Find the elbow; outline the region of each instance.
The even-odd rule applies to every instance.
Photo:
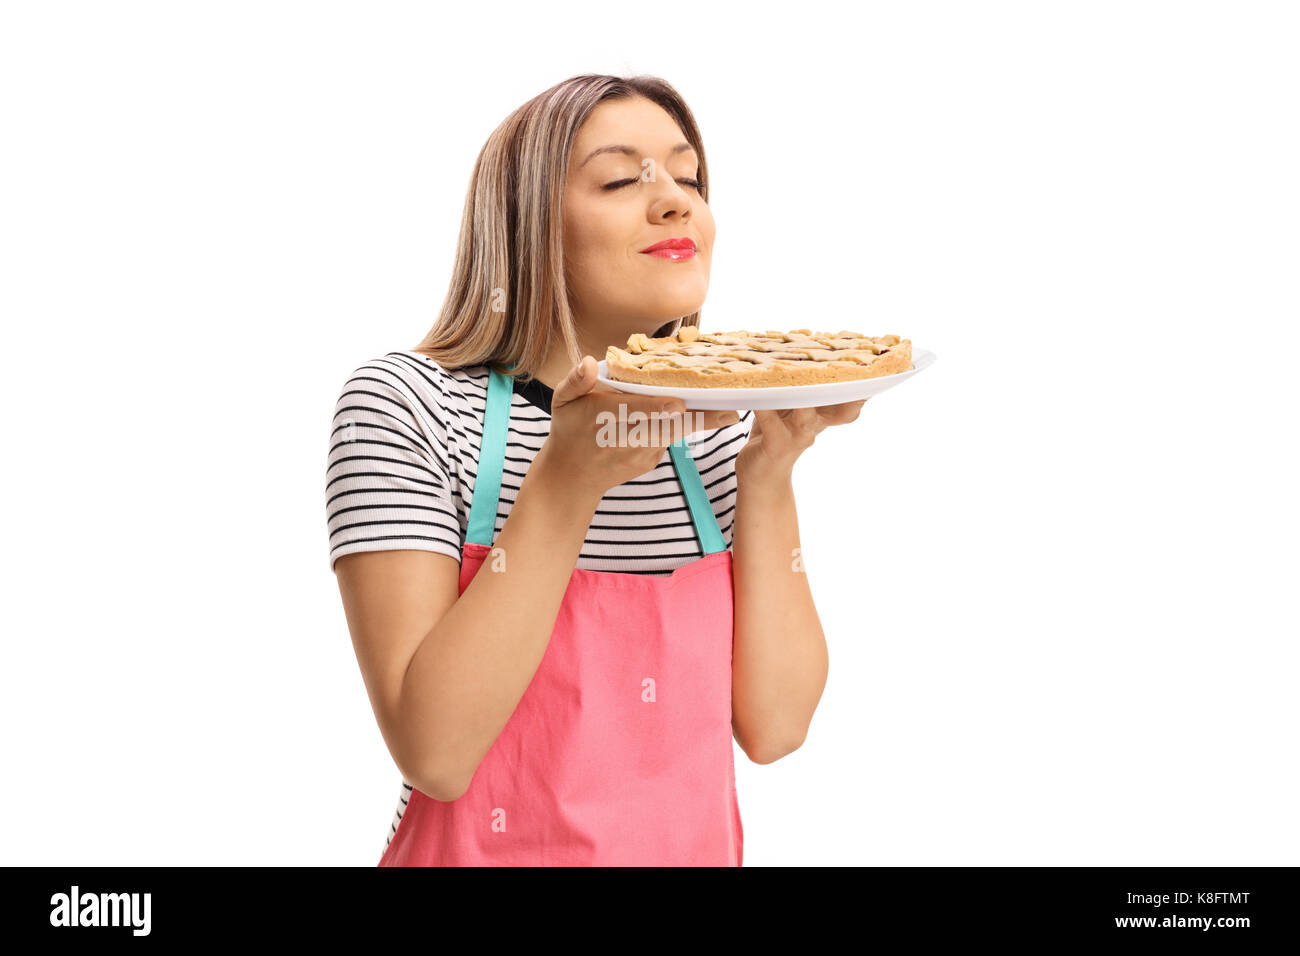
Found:
[[[463,796],[468,789],[468,782],[456,782],[448,784],[441,784],[439,789],[432,793],[426,791],[426,795],[439,802],[451,802],[456,800]]]
[[[394,760],[402,772],[405,781],[425,795],[440,802],[449,802],[459,799],[468,790],[478,765],[467,766],[440,741],[430,742],[427,738],[434,735],[425,735],[425,740],[403,739],[398,746],[389,748]]]
[[[459,799],[468,790],[473,778],[476,767],[472,767],[466,770],[458,764],[448,759],[440,759],[425,753],[423,760],[410,761],[411,767],[404,778],[414,787],[430,798],[442,802],[449,802]]]
[[[800,748],[804,742],[806,734],[801,734],[794,738],[775,738],[742,747],[751,762],[764,765],[773,763]]]
[[[413,785],[428,797],[441,802],[452,802],[463,796],[469,787],[472,777],[443,771],[421,773],[413,779],[408,778]]]

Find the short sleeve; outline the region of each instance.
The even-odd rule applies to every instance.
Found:
[[[460,560],[463,529],[457,506],[458,498],[441,404],[422,392],[409,369],[398,359],[386,358],[370,362],[354,371],[342,388],[335,409],[328,445],[325,497],[331,571],[340,556],[362,551],[415,549],[438,552]]]

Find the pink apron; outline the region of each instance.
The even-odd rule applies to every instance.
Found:
[[[451,802],[437,801],[414,788],[379,866],[740,866],[743,836],[735,785],[731,718],[733,615],[732,558],[684,438],[668,448],[704,555],[665,577],[574,568],[543,659],[515,711],[477,769],[465,794]],[[458,587],[462,594],[489,555],[494,535],[513,383],[510,377],[491,370],[482,445]]]

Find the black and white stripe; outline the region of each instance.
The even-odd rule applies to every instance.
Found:
[[[330,568],[341,555],[368,550],[419,549],[459,557],[466,534],[481,441],[489,371],[486,366],[447,370],[420,353],[398,351],[362,365],[347,379],[337,403],[329,443],[326,477],[326,502]],[[644,476],[611,489],[602,500],[590,524],[577,566],[584,569],[664,575],[703,556],[670,456],[666,449],[658,466]],[[534,382],[532,388],[516,389],[512,401],[496,529],[500,533],[529,467],[550,431],[549,389]],[[754,412],[744,410],[740,422],[692,439],[692,453],[727,546],[731,547],[736,498],[735,457],[748,438]]]
[[[398,804],[384,846],[384,852],[386,852],[391,841],[396,834],[401,820],[409,804],[413,787],[403,780]]]

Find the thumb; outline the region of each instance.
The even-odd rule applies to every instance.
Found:
[[[590,392],[597,382],[597,367],[594,358],[588,355],[584,355],[581,361],[570,372],[555,389],[553,395],[553,404],[568,402],[580,397]]]

